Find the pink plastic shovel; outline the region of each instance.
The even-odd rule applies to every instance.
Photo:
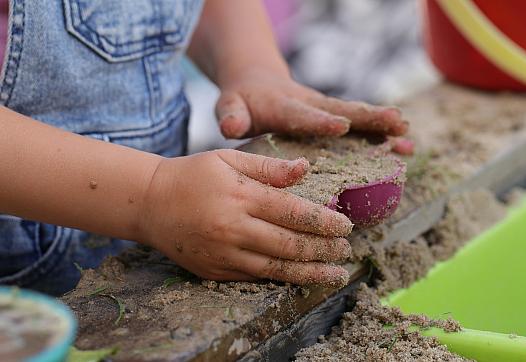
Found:
[[[338,195],[334,196],[327,206],[331,209],[341,212],[347,216],[358,227],[362,228],[372,226],[380,223],[385,219],[392,215],[399,205],[400,199],[403,192],[404,184],[401,177],[405,171],[405,164],[395,158],[398,165],[396,171],[392,174],[384,178],[365,185],[348,185],[344,191]]]

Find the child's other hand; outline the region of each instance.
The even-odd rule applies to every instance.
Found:
[[[402,119],[399,109],[392,107],[371,106],[365,103],[344,101],[326,96],[314,90],[296,83],[288,76],[267,70],[256,69],[248,72],[244,72],[237,78],[221,84],[222,94],[216,106],[216,112],[222,134],[227,138],[237,138],[250,137],[269,132],[293,135],[322,135],[339,136],[351,131],[360,131],[380,133],[389,136],[400,136],[406,134],[408,127],[408,123]]]
[[[302,178],[308,169],[308,161],[301,159],[294,161],[281,160],[230,150],[219,150],[185,157],[162,160],[155,173],[145,199],[145,211],[141,218],[141,234],[146,243],[155,247],[185,268],[204,278],[219,280],[251,280],[266,278],[301,284],[319,283],[337,285],[347,282],[348,274],[342,267],[323,263],[345,259],[350,255],[350,245],[344,237],[350,233],[353,224],[343,215],[279,189],[294,184]]]

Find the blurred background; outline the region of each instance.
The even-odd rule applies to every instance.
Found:
[[[278,43],[290,66],[295,79],[327,94],[349,100],[362,100],[373,103],[394,103],[436,83],[440,78],[424,51],[421,38],[421,2],[413,0],[264,0]],[[220,91],[204,77],[188,62],[185,66],[187,78],[187,91],[192,107],[190,130],[189,154],[215,148],[235,147],[244,141],[226,141],[219,132],[214,114],[214,106]]]

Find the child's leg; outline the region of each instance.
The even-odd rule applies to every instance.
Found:
[[[79,268],[93,268],[99,265],[107,255],[115,255],[124,249],[133,245],[135,243],[91,234],[78,230],[30,221],[7,215],[0,215],[0,284],[10,284],[33,289],[55,295],[60,295],[74,288],[78,282],[80,277]]]

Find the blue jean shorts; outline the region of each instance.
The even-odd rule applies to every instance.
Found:
[[[116,255],[125,248],[132,246],[132,242],[96,235],[74,229],[31,221],[8,215],[0,215],[0,233],[2,241],[0,245],[0,284],[13,284],[54,295],[60,295],[74,288],[78,282],[81,268],[96,268],[107,255]]]

